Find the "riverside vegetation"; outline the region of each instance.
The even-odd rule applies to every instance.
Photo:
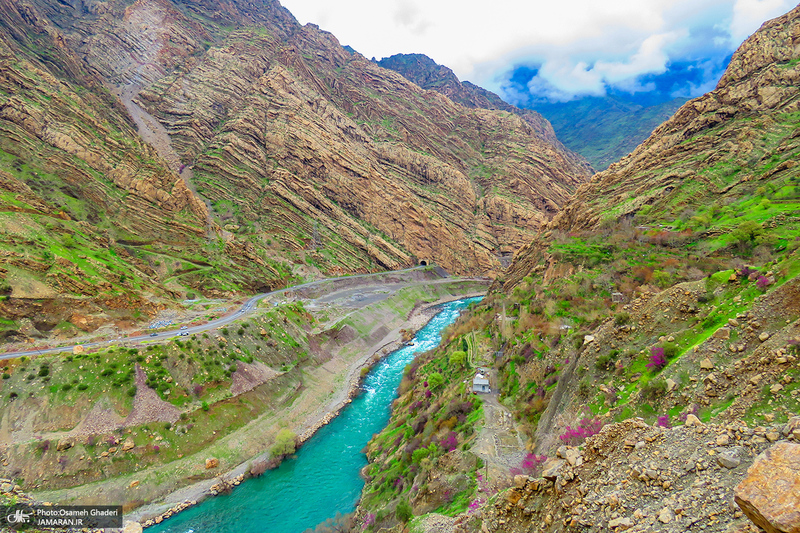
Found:
[[[800,325],[798,51],[799,8],[768,23],[739,48],[715,90],[682,106],[632,153],[589,180],[587,162],[562,147],[541,117],[504,106],[436,68],[430,92],[350,51],[313,25],[301,26],[277,3],[230,2],[222,12],[209,2],[84,2],[77,7],[46,0],[0,0],[0,185],[2,193],[2,326],[8,341],[52,340],[131,327],[188,299],[230,297],[337,272],[366,272],[435,261],[452,271],[498,275],[489,295],[446,331],[440,347],[418,357],[406,370],[389,424],[367,444],[366,483],[359,508],[343,521],[362,531],[684,531],[741,531],[782,523],[781,506],[796,508],[795,494],[768,484],[776,509],[766,509],[742,482],[749,467],[791,456],[800,438]],[[327,310],[285,301],[223,331],[160,345],[2,362],[2,469],[11,498],[40,481],[38,498],[88,502],[98,494],[136,508],[194,480],[229,489],[217,475],[239,463],[256,475],[268,466],[252,457],[289,453],[295,434],[347,385],[347,370],[404,322],[418,302],[451,297],[482,288],[424,279],[358,312]],[[124,106],[105,86],[132,96],[143,118],[165,127],[170,143],[153,146],[140,139]],[[469,394],[476,370],[488,372],[494,392],[486,397]]]
[[[751,523],[734,502],[734,490],[755,456],[776,441],[800,438],[800,276],[800,193],[798,125],[797,51],[790,43],[800,20],[799,9],[770,22],[740,47],[715,91],[687,103],[630,155],[592,178],[514,261],[483,301],[455,324],[440,348],[410,367],[391,422],[367,449],[372,463],[359,517],[367,530],[486,531],[685,530],[701,526],[708,531],[747,531]],[[513,415],[515,429],[528,443],[514,468],[494,468],[469,451],[481,438],[480,406],[465,401],[464,387],[479,365],[495,369],[500,403]],[[775,497],[792,499],[773,487]]]

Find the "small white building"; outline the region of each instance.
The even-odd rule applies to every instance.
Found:
[[[477,373],[473,379],[472,391],[478,393],[490,393],[491,391],[488,378],[482,373]]]

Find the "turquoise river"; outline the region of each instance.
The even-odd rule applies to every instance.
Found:
[[[211,498],[147,530],[152,533],[300,533],[332,517],[338,512],[345,514],[354,510],[364,484],[358,473],[368,462],[362,451],[372,436],[384,428],[390,416],[390,404],[395,398],[404,369],[417,354],[438,347],[443,329],[454,322],[463,308],[481,298],[470,298],[442,304],[440,311],[417,334],[411,343],[391,353],[372,369],[364,381],[363,392],[330,423],[322,428],[300,448],[295,458],[284,461],[279,468],[266,472],[263,476],[245,481],[230,494]]]

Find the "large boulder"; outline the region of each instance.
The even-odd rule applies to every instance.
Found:
[[[735,501],[752,522],[769,533],[800,533],[800,445],[785,442],[781,442],[761,453],[749,469],[745,478],[735,489]]]

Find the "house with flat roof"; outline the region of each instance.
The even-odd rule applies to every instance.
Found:
[[[475,376],[473,379],[472,391],[478,393],[487,393],[491,392],[487,376],[479,372]]]

